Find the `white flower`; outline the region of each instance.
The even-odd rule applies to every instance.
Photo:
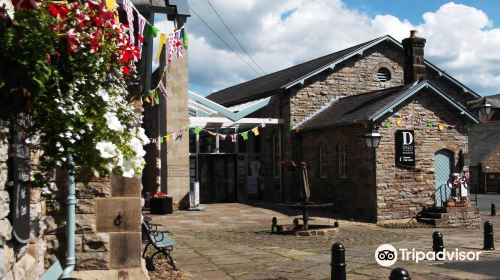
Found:
[[[136,135],[140,141],[141,141],[143,145],[149,144],[150,142],[149,138],[146,136],[145,131],[142,127],[139,127],[137,130]]]
[[[72,144],[76,143],[75,142],[75,140],[71,138],[69,138],[69,142]]]
[[[100,88],[99,89],[97,92],[98,95],[102,98],[104,102],[109,102],[110,98],[109,95],[104,89]]]
[[[124,129],[123,125],[121,124],[119,120],[114,113],[108,112],[104,114],[104,118],[106,119],[108,128],[111,130],[118,131],[120,131]]]
[[[143,150],[143,146],[142,141],[135,137],[133,137],[130,141],[129,145],[130,145],[132,149],[135,153],[135,157],[143,157],[146,153],[144,149]]]
[[[112,158],[116,156],[117,154],[116,149],[116,145],[110,142],[105,141],[101,141],[96,144],[96,149],[99,150],[101,158]]]
[[[92,131],[93,129],[93,125],[90,123],[88,123],[86,124],[89,130]]]
[[[135,168],[134,170],[135,165],[134,161],[124,160],[122,166],[121,166],[123,174],[121,175],[124,177],[125,177],[129,178],[134,176],[135,174]]]
[[[77,134],[76,133],[75,138],[78,140],[82,139],[81,138],[81,136]]]
[[[61,146],[60,142],[56,142],[56,147],[59,147],[57,148],[61,147]]]
[[[64,152],[64,148],[63,147],[59,147],[58,151],[60,152]]]

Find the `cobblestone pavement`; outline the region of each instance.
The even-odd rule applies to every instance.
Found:
[[[389,243],[398,248],[406,248],[427,251],[432,251],[432,234],[436,229],[430,228],[408,229],[390,229],[377,226],[373,224],[339,220],[341,230],[337,236],[319,236],[305,237],[270,234],[271,217],[277,217],[279,224],[292,223],[293,218],[297,217],[298,211],[269,204],[250,205],[230,203],[204,205],[205,210],[197,212],[177,211],[170,215],[153,216],[153,222],[164,224],[171,233],[177,244],[172,254],[186,279],[330,279],[330,248],[333,243],[340,242],[344,244],[346,251],[348,279],[387,279],[391,269],[382,267],[375,262],[374,255],[375,250],[380,244]],[[417,264],[413,262],[399,260],[392,268],[398,266],[406,268],[414,280],[423,279],[500,279],[500,253],[496,251],[481,251],[480,261],[450,261],[442,262],[424,261]],[[480,251],[482,247],[483,237],[483,229],[438,229],[443,233],[446,250]],[[323,212],[313,213],[311,224],[320,223],[332,223],[335,221],[321,216],[328,216]],[[487,216],[488,212],[483,212],[483,221],[490,220],[494,223],[496,232],[500,232],[500,217]],[[500,238],[496,237],[497,248],[500,246]]]

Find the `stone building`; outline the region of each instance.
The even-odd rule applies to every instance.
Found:
[[[282,163],[303,161],[307,163],[312,200],[333,202],[338,212],[349,217],[378,221],[414,217],[424,207],[442,203],[435,193],[449,178],[452,172],[461,172],[468,149],[467,129],[471,125],[479,123],[479,119],[467,109],[467,102],[477,99],[479,95],[428,61],[424,59],[425,39],[416,36],[414,31],[402,44],[390,36],[385,36],[213,93],[207,99],[229,107],[273,96],[273,102],[249,116],[283,119],[284,125],[262,130],[260,138],[261,183],[262,198],[272,201],[296,201],[300,199],[299,173]],[[372,132],[381,136],[380,145],[376,149],[368,148],[363,137]],[[406,144],[402,149],[395,146]],[[414,141],[413,146],[405,142]]]
[[[472,191],[479,193],[491,192],[496,193],[500,193],[500,143],[498,140],[500,136],[500,94],[480,98],[469,102],[469,106],[482,122],[482,124],[475,126],[470,133],[469,143],[470,155],[470,168],[472,176]]]

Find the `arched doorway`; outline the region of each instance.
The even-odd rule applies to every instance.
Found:
[[[447,201],[451,195],[451,189],[447,185],[449,179],[452,171],[452,164],[453,154],[451,150],[445,149],[441,149],[435,153],[435,187],[436,191],[435,194],[435,203],[436,207],[440,207],[444,206],[442,203]]]

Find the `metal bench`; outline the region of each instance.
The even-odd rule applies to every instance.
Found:
[[[161,253],[166,257],[167,261],[175,270],[177,269],[174,261],[171,255],[171,251],[173,250],[173,246],[177,243],[168,235],[169,231],[159,231],[158,228],[159,224],[153,224],[144,220],[142,223],[142,233],[145,238],[148,242],[143,251],[142,257],[146,259],[145,255],[150,244],[156,250],[153,254],[149,259],[152,261],[156,255]]]

